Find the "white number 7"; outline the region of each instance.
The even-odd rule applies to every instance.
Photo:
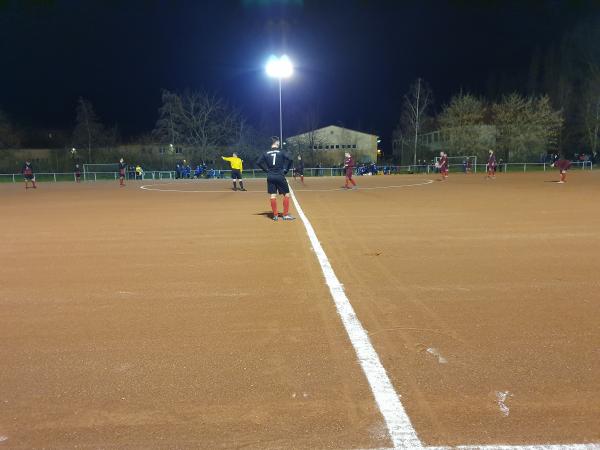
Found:
[[[275,153],[273,153],[272,157],[273,159],[272,164],[274,167],[275,163],[277,154]]]

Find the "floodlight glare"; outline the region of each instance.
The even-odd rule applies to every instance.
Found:
[[[288,78],[292,75],[293,71],[293,66],[288,56],[284,55],[278,58],[272,54],[267,61],[266,70],[267,75],[274,78]]]

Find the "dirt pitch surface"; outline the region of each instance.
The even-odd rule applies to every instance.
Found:
[[[25,191],[21,185],[0,185],[0,312],[0,448],[121,448],[368,449],[393,447],[387,426],[340,318],[302,220],[275,223],[270,220],[264,180],[246,180],[248,192],[232,192],[227,181],[158,182],[140,190],[142,183],[41,184],[39,189]],[[572,171],[565,185],[554,183],[557,173],[511,174],[487,181],[480,175],[451,175],[448,182],[428,181],[436,176],[382,176],[357,178],[360,190],[341,191],[342,178],[306,178],[306,186],[290,180],[295,193],[404,407],[421,443],[427,446],[486,445],[600,444],[600,172]]]

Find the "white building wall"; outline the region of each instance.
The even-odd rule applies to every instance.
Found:
[[[323,128],[288,138],[286,141],[290,150],[299,153],[307,153],[314,156],[320,162],[328,164],[337,164],[343,160],[343,156],[345,152],[351,153],[358,162],[374,162],[377,158],[377,136],[336,126],[329,126]]]

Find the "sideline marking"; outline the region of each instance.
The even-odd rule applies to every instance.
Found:
[[[600,444],[555,444],[523,445],[491,445],[488,444],[484,445],[472,445],[442,446],[427,446],[423,447],[423,450],[596,450],[600,449]],[[367,449],[370,450],[399,450],[396,448],[377,448],[375,449]]]
[[[427,185],[434,183],[434,180],[429,179],[423,182],[403,185],[380,186],[370,187],[362,187],[358,186],[356,190],[361,191],[367,190],[386,189],[390,189],[399,188],[420,186]],[[318,192],[341,191],[345,191],[348,189],[342,188],[336,188],[332,189],[298,189],[298,192]]]
[[[351,342],[378,406],[387,426],[389,436],[395,448],[403,448],[414,449],[423,447],[401,402],[365,330],[357,317],[355,312],[321,245],[311,224],[299,204],[291,187],[290,192],[298,214],[304,225],[309,238],[320,265],[338,313]]]
[[[303,211],[291,187],[290,194],[298,214],[303,223],[322,270],[324,276],[339,315],[370,386],[380,411],[385,420],[389,435],[394,447],[376,449],[380,450],[417,449],[430,450],[600,450],[600,443],[574,444],[502,445],[424,446],[419,439],[413,426],[400,400],[400,396],[396,392],[365,330],[359,320],[317,237],[313,227]]]
[[[149,191],[168,192],[191,193],[224,193],[235,192],[231,189],[223,190],[193,190],[171,189],[161,189],[160,186],[172,186],[172,183],[158,183],[156,184],[149,184],[140,186],[140,189]],[[428,185],[434,183],[434,180],[429,179],[425,181],[417,183],[401,185],[366,187],[360,187],[356,190],[360,191],[382,189],[390,189],[421,186]],[[334,192],[336,191],[343,192],[347,190],[343,188],[334,188],[330,189],[298,189],[298,192]],[[263,190],[258,191],[247,191],[245,192],[257,194],[255,193],[265,194]],[[250,181],[264,181],[264,179],[250,179]],[[209,182],[209,180],[200,180],[205,182]]]

